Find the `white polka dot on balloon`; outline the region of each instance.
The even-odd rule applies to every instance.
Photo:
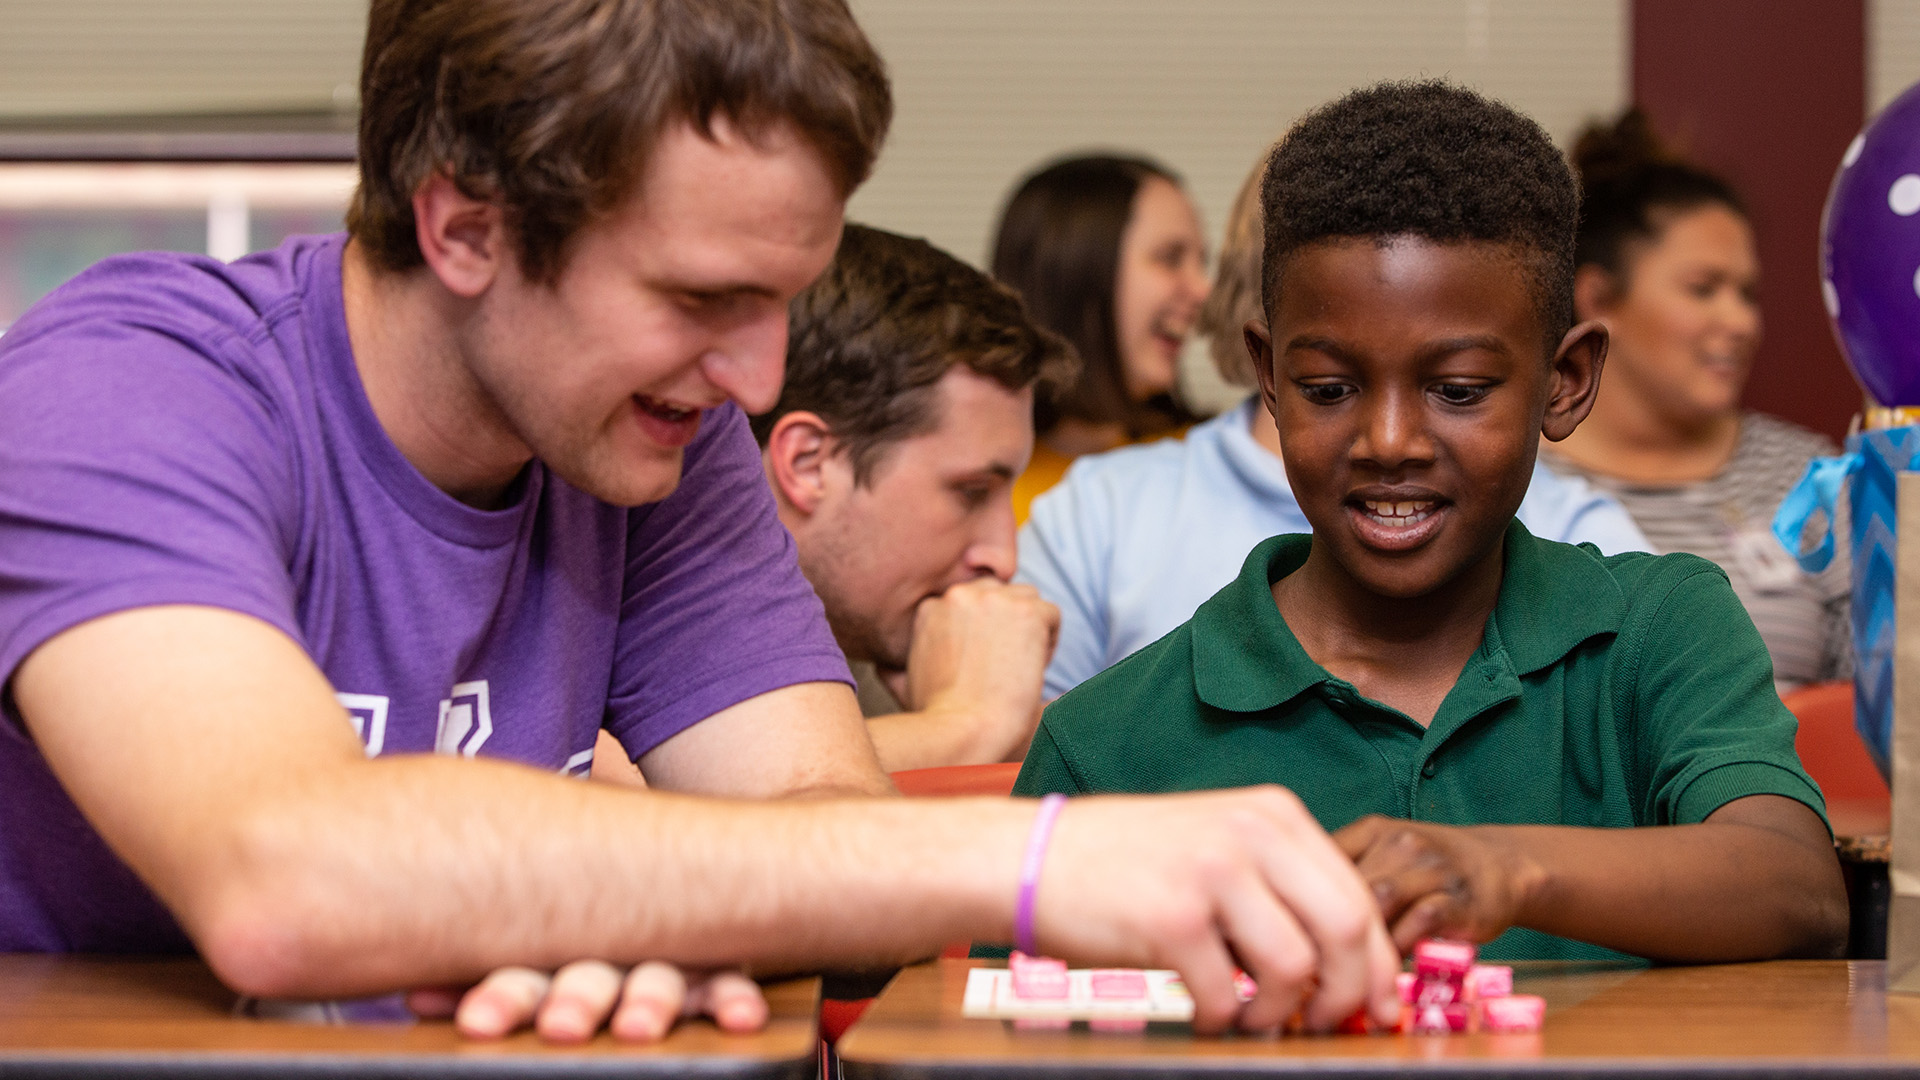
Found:
[[[1920,295],[1920,269],[1917,269],[1915,274],[1914,283],[1914,288],[1917,295]]]
[[[1910,173],[1900,176],[1889,189],[1888,202],[1891,209],[1897,214],[1903,216],[1910,216],[1920,211],[1920,175]]]
[[[1851,167],[1857,160],[1864,146],[1864,131],[1854,137],[1844,152],[1842,163],[1843,168]]]
[[[1821,292],[1825,308],[1830,318],[1838,319],[1839,309],[1839,304],[1837,292],[1832,282],[1823,278],[1821,282]],[[1920,272],[1916,272],[1916,291],[1920,293]]]

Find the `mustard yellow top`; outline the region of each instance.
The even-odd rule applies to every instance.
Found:
[[[1036,440],[1028,467],[1015,479],[1012,488],[1012,498],[1017,526],[1024,525],[1028,517],[1033,499],[1059,482],[1074,459],[1054,449],[1043,442]]]
[[[1075,458],[1057,450],[1037,438],[1028,467],[1014,481],[1011,493],[1017,526],[1023,526],[1028,519],[1032,501],[1060,481]],[[1191,424],[1169,431],[1163,431],[1133,439],[1123,445],[1133,445],[1153,442],[1168,438],[1183,438]]]

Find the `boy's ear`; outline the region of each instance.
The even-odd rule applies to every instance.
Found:
[[[1273,350],[1270,330],[1264,319],[1255,318],[1248,321],[1243,328],[1244,341],[1258,383],[1259,391],[1270,415],[1277,415],[1274,411],[1276,400],[1275,396]]]
[[[817,512],[825,498],[828,482],[825,467],[839,445],[826,421],[817,414],[802,409],[780,416],[770,432],[763,453],[763,462],[771,485],[782,502],[802,517],[810,517]]]
[[[454,295],[469,299],[483,294],[504,268],[502,260],[514,257],[509,253],[503,212],[498,204],[474,198],[461,191],[447,174],[436,170],[416,189],[412,201],[416,226],[416,239],[425,262],[442,284]]]
[[[1618,282],[1615,275],[1598,265],[1589,263],[1580,267],[1575,273],[1573,293],[1576,321],[1582,321],[1601,318],[1618,298]]]
[[[1608,349],[1609,335],[1605,325],[1596,318],[1575,325],[1565,336],[1552,360],[1548,397],[1542,423],[1542,435],[1549,441],[1558,442],[1569,436],[1587,416],[1593,407]]]

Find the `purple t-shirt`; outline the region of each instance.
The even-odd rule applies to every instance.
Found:
[[[365,397],[350,350],[341,293],[342,236],[301,237],[228,266],[207,258],[152,254],[113,258],[80,275],[26,314],[0,340],[0,683],[39,645],[67,628],[117,610],[160,604],[206,604],[252,614],[293,636],[324,671],[369,753],[479,754],[584,775],[603,724],[636,757],[710,714],[771,689],[808,681],[851,679],[775,510],[745,418],[733,405],[709,413],[685,456],[682,483],[665,501],[635,509],[611,506],[573,488],[535,462],[518,482],[519,499],[502,511],[477,511],[430,485],[387,438]],[[0,730],[0,951],[176,951],[189,945],[170,915],[89,827],[28,740],[8,694]]]

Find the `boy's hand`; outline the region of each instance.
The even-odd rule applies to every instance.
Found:
[[[499,968],[468,990],[419,990],[408,995],[408,1006],[418,1015],[434,1019],[452,1016],[459,1031],[469,1038],[500,1038],[530,1024],[548,1042],[584,1042],[604,1026],[620,1041],[657,1042],[683,1017],[708,1015],[724,1030],[737,1033],[755,1032],[766,1025],[769,1010],[758,984],[737,971],[721,971],[690,978],[677,967],[659,962],[643,963],[626,972],[605,962],[589,960],[567,965],[551,975],[523,967]]]
[[[1421,938],[1442,937],[1481,942],[1489,941],[1517,922],[1529,896],[1544,876],[1542,869],[1512,846],[1502,843],[1498,827],[1456,827],[1409,821],[1374,815],[1357,820],[1334,834],[1334,839],[1354,861],[1372,893],[1399,949],[1406,954]]]

